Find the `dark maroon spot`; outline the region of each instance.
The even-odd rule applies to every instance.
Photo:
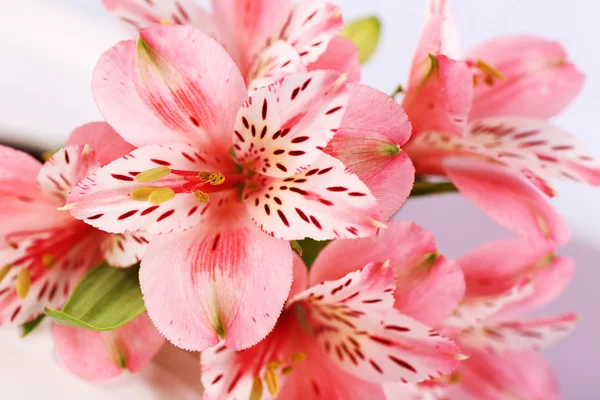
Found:
[[[534,147],[547,144],[547,141],[545,140],[538,140],[536,141],[531,141],[525,142],[519,145],[520,148]]]
[[[273,140],[278,139],[281,134],[281,130],[278,130],[272,137]]]
[[[189,155],[184,152],[182,152],[182,155],[191,162],[195,162],[195,160]]]
[[[370,363],[373,368],[378,372],[382,374],[383,372],[383,371],[379,365],[374,361],[373,360],[369,360]]]
[[[279,163],[278,164],[277,162],[276,167],[284,172],[287,172],[287,168],[283,165]]]
[[[528,131],[519,133],[514,135],[513,138],[519,140],[519,139],[523,139],[537,134],[539,133],[539,130],[531,130],[533,131]]]
[[[290,226],[288,221],[285,215],[281,210],[277,210],[278,215],[284,224],[285,225],[288,227]]]
[[[122,220],[130,217],[137,213],[140,210],[132,210],[123,214],[118,217],[118,220]]]
[[[262,130],[260,136],[261,139],[263,139],[267,132],[267,126],[265,125]]]
[[[297,137],[291,140],[291,143],[298,144],[296,143],[301,143],[309,139],[309,137],[307,136],[299,136],[301,137]]]
[[[58,282],[56,282],[52,287],[49,294],[48,299],[50,301],[52,301],[56,294],[58,290]]]
[[[312,80],[312,78],[310,78],[306,80],[303,84],[301,88],[302,91],[304,91],[310,83]],[[314,12],[313,15],[314,17]],[[316,11],[315,12],[316,14]]]
[[[45,293],[46,292],[49,285],[49,281],[46,281],[44,284],[37,297],[37,300],[40,301],[43,297]]]
[[[172,215],[175,211],[176,210],[170,210],[164,213],[159,217],[158,216],[157,222],[159,222],[164,219]]]
[[[234,133],[241,142],[244,143],[245,141],[243,137],[238,131],[234,131]]]
[[[70,163],[70,159],[69,156],[68,151],[65,150],[64,155],[65,160],[66,164],[69,164]]]
[[[298,55],[302,57],[307,55],[309,52],[307,51],[303,51],[305,52],[302,52]]]
[[[144,210],[140,213],[141,216],[146,215],[150,213],[159,208],[159,206],[157,205],[153,206],[152,206]]]
[[[307,179],[295,179],[294,182],[297,183],[303,183],[307,181]]]
[[[365,193],[355,192],[351,192],[347,194],[350,196],[358,197],[362,196],[366,196],[366,194]]]
[[[280,198],[276,197],[273,198],[273,199],[278,205],[282,205],[282,202]]]
[[[284,182],[290,182],[294,181],[294,178],[292,177],[288,178],[287,178],[282,181]]]
[[[573,148],[573,146],[569,145],[563,145],[559,146],[556,146],[552,147],[552,150],[559,151],[568,150],[572,150]]]
[[[286,61],[283,65],[282,63],[281,67],[283,68],[287,66],[291,63],[291,60]]]
[[[306,222],[308,223],[309,221],[308,217],[306,215],[303,211],[298,208],[295,208],[295,209],[297,213],[300,217],[302,219]]]
[[[111,174],[112,177],[119,180],[126,181],[132,181],[135,180],[131,177],[123,175],[117,174]]]
[[[414,372],[412,373],[417,373],[417,370],[410,364],[405,361],[395,357],[396,356],[390,355],[387,357],[398,365],[408,370]]]
[[[318,172],[318,175],[322,175],[328,172],[334,168],[332,167],[328,167],[330,168],[326,168]]]
[[[559,161],[558,159],[554,157],[541,154],[536,154],[536,155],[539,160],[553,163],[557,163]]]
[[[333,114],[334,113],[338,111],[343,108],[343,106],[340,106],[333,108],[327,111],[326,114],[327,115]]]
[[[247,117],[242,117],[242,120],[243,124],[247,130],[249,128],[249,124],[247,119],[245,118]]]
[[[265,204],[264,207],[265,211],[268,216],[270,215],[270,208],[268,204]]]
[[[221,375],[216,376],[212,382],[210,383],[214,385],[215,384],[221,380],[223,376],[223,374],[219,374]]]
[[[252,125],[251,128],[251,133],[254,138],[256,134],[256,130],[254,125]]]
[[[300,88],[295,88],[292,93],[291,98],[291,100],[294,100],[297,96],[299,94]]]
[[[255,200],[255,206],[258,206],[259,204],[259,200],[257,197]]]
[[[163,160],[155,159],[151,159],[151,161],[157,164],[165,166],[170,166],[171,164],[170,162]]]
[[[279,189],[282,190],[286,190],[289,188],[286,186],[280,186]]]
[[[294,151],[290,151],[287,153],[291,156],[300,156],[305,154],[305,151],[297,150],[292,150]]]
[[[363,303],[367,304],[371,304],[378,303],[382,301],[382,299],[372,299],[368,300],[363,300]]]
[[[212,251],[216,251],[221,235],[219,232],[215,237],[213,243],[212,247]]]
[[[281,132],[281,136],[282,138],[285,137],[288,133],[289,135],[289,133],[291,129],[290,128],[286,128]]]
[[[319,229],[322,230],[322,227],[318,220],[313,216],[310,216],[310,219],[315,226]]]
[[[94,220],[99,218],[103,216],[104,215],[102,212],[101,214],[97,214],[92,216],[86,219],[90,220]]]
[[[242,370],[238,371],[228,388],[226,393],[230,393],[235,387],[239,381],[242,375]]]
[[[386,346],[391,346],[395,343],[394,342],[388,339],[376,336],[369,336],[370,339],[375,342]]]
[[[311,380],[312,387],[314,392],[317,397],[320,397],[321,392],[319,386],[315,380]]]
[[[279,150],[276,150],[272,153],[275,155],[279,155],[284,153],[286,151],[282,149],[277,149]]]
[[[194,126],[198,127],[200,126],[199,122],[194,116],[190,116],[190,120]]]
[[[349,190],[345,187],[336,186],[334,187],[328,187],[327,189],[328,191],[337,192],[341,192]]]
[[[12,322],[14,321],[21,310],[22,305],[19,305],[14,311],[11,316],[10,321]]]
[[[190,216],[198,210],[198,206],[194,206],[188,213],[188,217]]]
[[[358,230],[354,227],[347,227],[346,230],[352,234],[356,236],[358,236]]]
[[[409,328],[401,326],[391,325],[386,325],[384,328],[388,330],[396,331],[401,332],[409,332],[410,330]]]
[[[304,190],[295,187],[291,187],[289,190],[293,192],[297,193],[304,196],[308,195],[308,192]]]
[[[330,201],[326,199],[321,199],[323,198],[319,199],[319,201],[323,204],[328,206],[332,206],[334,205],[333,202]]]
[[[343,289],[344,285],[342,285],[344,284],[340,285],[336,287],[331,291],[331,295],[335,295],[338,292]]]
[[[306,173],[305,172],[305,176],[311,176],[319,172],[319,169],[314,169],[310,170]]]
[[[267,115],[267,111],[268,107],[267,104],[267,100],[265,99],[263,100],[262,111],[262,119],[265,120],[266,120]]]

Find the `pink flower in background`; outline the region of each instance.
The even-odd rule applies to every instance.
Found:
[[[121,374],[125,369],[133,373],[141,371],[154,357],[165,343],[164,337],[159,334],[146,313],[144,313],[116,330],[102,332],[53,324],[52,333],[58,356],[65,368],[75,375],[88,380],[105,380],[113,378]]]
[[[372,162],[381,170],[360,172],[369,178],[379,197],[375,197],[359,177],[338,160],[322,151],[347,118],[361,119],[352,135],[361,135],[369,120],[362,113],[387,99],[374,90],[357,86],[347,89],[343,76],[333,71],[316,71],[289,76],[274,85],[256,90],[249,98],[241,74],[227,53],[215,41],[192,27],[157,25],[141,30],[139,42],[124,41],[103,55],[94,74],[93,89],[100,111],[127,141],[141,147],[82,181],[69,197],[68,206],[75,217],[104,230],[117,233],[140,231],[163,234],[153,240],[142,263],[140,279],[150,317],[162,333],[177,346],[197,351],[214,345],[224,338],[227,346],[242,349],[259,342],[272,328],[288,294],[292,276],[292,253],[287,241],[304,238],[325,239],[367,236],[377,231],[382,210],[399,209],[412,185],[412,166],[408,159],[390,166],[385,156]],[[385,105],[388,120],[397,116],[401,122],[383,132],[395,138],[379,142],[385,148],[406,142],[410,131],[401,107]],[[404,167],[408,174],[397,191],[377,189],[375,175],[381,173],[384,179],[395,174],[388,169]],[[369,101],[362,110],[361,103],[348,98],[354,90]]]
[[[416,382],[446,374],[454,368],[462,357],[457,346],[428,327],[394,309],[395,271],[386,263],[374,262],[339,279],[311,285],[315,278],[307,277],[306,267],[296,255],[294,273],[294,284],[284,311],[273,331],[265,340],[249,350],[237,352],[220,345],[203,352],[201,357],[202,377],[206,398],[213,399],[231,398],[334,399],[385,399],[381,383],[393,381]],[[317,260],[315,265],[323,272],[335,268],[335,264],[322,264]],[[396,290],[396,296],[402,297],[402,290]]]
[[[29,155],[4,146],[0,146],[0,213],[2,221],[0,235],[0,324],[21,324],[33,319],[43,312],[44,307],[60,308],[74,287],[91,266],[105,258],[113,266],[126,267],[140,261],[149,237],[146,233],[114,235],[101,232],[75,219],[67,212],[56,210],[63,205],[72,186],[101,166],[133,149],[132,145],[126,144],[106,123],[91,123],[74,130],[65,148],[59,151],[43,165]],[[98,145],[110,141],[110,146]]]
[[[358,81],[361,76],[357,50],[353,43],[337,35],[343,25],[340,8],[335,5],[318,0],[305,0],[295,5],[289,0],[212,0],[212,15],[190,0],[147,1],[143,0],[104,0],[104,6],[137,35],[139,30],[155,23],[167,23],[189,25],[200,29],[223,45],[237,65],[248,87],[255,88],[273,83],[287,75],[319,69],[334,69],[341,73],[348,73],[350,81]]]

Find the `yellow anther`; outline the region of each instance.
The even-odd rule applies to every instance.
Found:
[[[495,78],[503,80],[505,77],[501,71],[481,60],[478,60],[475,65],[475,67],[487,75],[492,77]]]
[[[142,187],[134,189],[130,192],[130,198],[137,201],[148,201],[148,199],[151,193],[157,189],[156,187]]]
[[[46,268],[50,269],[51,268],[54,266],[55,260],[54,256],[51,254],[47,253],[42,256],[42,262]]]
[[[204,181],[209,181],[212,174],[212,173],[204,171],[198,173],[198,178],[199,178]]]
[[[18,244],[14,242],[8,242],[9,246],[13,248],[14,249],[18,249]]]
[[[459,383],[462,379],[462,374],[461,376],[460,372],[454,372],[448,376],[447,379],[448,384],[455,384]]]
[[[162,18],[164,19],[161,19],[160,23],[166,25],[171,25],[171,21],[166,18]]]
[[[456,360],[462,361],[465,360],[469,358],[470,357],[464,354],[458,353],[460,354],[455,354],[454,357]]]
[[[281,374],[284,375],[288,375],[292,373],[293,371],[293,367],[291,366],[286,366],[281,370]]]
[[[193,192],[197,200],[202,203],[207,203],[209,200],[209,195],[203,191],[197,190]]]
[[[546,238],[550,238],[550,229],[548,224],[546,220],[539,214],[536,215],[536,220],[540,229],[542,233]]]
[[[8,273],[13,266],[12,264],[6,264],[8,265],[4,265],[0,270],[0,283]]]
[[[273,369],[267,369],[265,373],[265,375],[264,379],[268,390],[270,394],[274,397],[278,395],[279,389],[279,379],[277,374],[275,370]]]
[[[87,156],[90,153],[91,149],[89,145],[89,144],[86,143],[84,146],[83,151],[82,149],[82,154],[83,156]]]
[[[304,361],[306,358],[306,354],[302,352],[298,352],[294,354],[293,353],[292,360],[295,364],[296,363]]]
[[[253,381],[251,392],[249,398],[249,400],[261,400],[263,392],[263,385],[262,381],[260,377],[256,376]]]
[[[331,87],[331,90],[334,90],[345,84],[348,78],[348,74],[343,72],[333,84]]]
[[[172,199],[175,197],[175,191],[170,188],[159,188],[152,191],[148,197],[148,202],[155,204],[160,204]]]
[[[266,368],[275,370],[279,368],[280,364],[278,361],[274,360],[272,360],[266,364]]]
[[[29,270],[24,268],[19,271],[17,278],[17,289],[16,287],[17,296],[21,299],[25,299],[29,291],[31,280]]]
[[[168,176],[171,172],[170,168],[164,167],[157,167],[141,172],[135,176],[135,181],[144,183],[147,182],[151,182],[162,178]]]
[[[209,179],[208,179],[211,185],[220,185],[224,183],[225,179],[225,177],[223,173],[219,172],[215,172],[215,173],[210,174]]]

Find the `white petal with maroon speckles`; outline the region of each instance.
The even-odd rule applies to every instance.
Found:
[[[367,187],[357,176],[345,168],[341,162],[323,153],[307,170],[288,178],[271,178],[257,174],[252,182],[244,188],[243,199],[254,222],[265,232],[275,237],[292,240],[308,237],[318,240],[338,238],[351,238],[368,236],[374,233],[381,224],[377,222],[380,215],[377,203]]]
[[[320,149],[324,148],[334,135],[341,122],[348,99],[347,91],[343,82],[338,81],[340,75],[332,71],[317,71],[290,76],[271,86],[259,89],[252,94],[238,114],[233,135],[234,149],[238,162],[245,167],[261,174],[276,177],[287,177],[307,168],[322,153]]]
[[[385,264],[379,263],[371,263],[359,271],[353,272],[336,281],[329,281],[311,288],[295,296],[289,301],[288,306],[297,306],[301,308],[315,339],[319,342],[332,361],[348,372],[365,380],[378,383],[393,381],[414,382],[437,378],[455,368],[459,358],[459,349],[452,341],[441,336],[431,328],[410,318],[393,309],[395,282],[394,271]]]
[[[143,255],[152,235],[142,232],[135,233],[115,234],[106,234],[104,238],[100,244],[102,253],[107,263],[114,267],[128,267],[142,260]]]
[[[275,83],[285,76],[306,71],[306,67],[302,63],[297,51],[288,43],[281,40],[277,40],[259,53],[254,62],[251,68],[247,79],[250,91]]]

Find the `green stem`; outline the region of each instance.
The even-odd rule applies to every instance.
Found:
[[[419,180],[416,180],[412,191],[410,197],[422,196],[427,195],[433,194],[446,193],[456,192],[459,190],[450,182],[431,182]]]

